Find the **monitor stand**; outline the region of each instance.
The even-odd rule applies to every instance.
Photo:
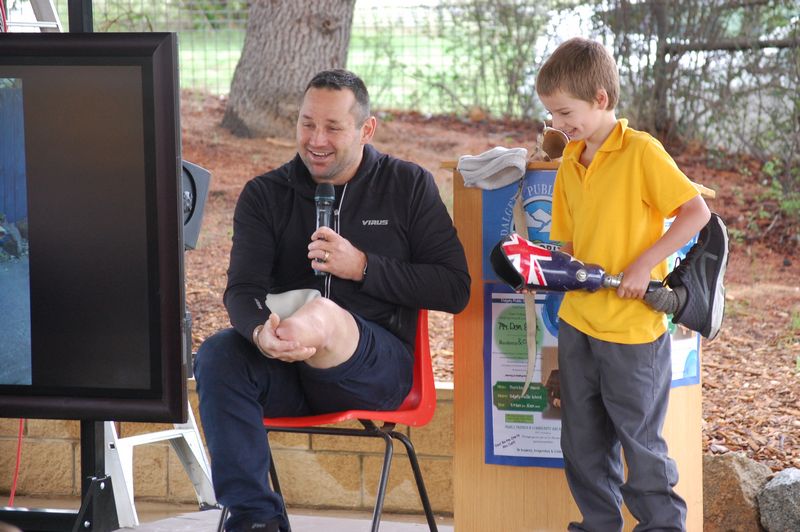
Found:
[[[113,488],[110,476],[105,473],[103,422],[80,420],[82,496],[80,510],[50,509],[35,509],[16,507],[7,507],[0,509],[0,521],[17,526],[27,532],[61,532],[66,531],[79,532],[83,531],[104,532],[111,532],[119,528]]]
[[[138,445],[168,441],[177,455],[194,487],[200,510],[214,509],[218,508],[211,480],[210,466],[190,404],[187,423],[174,424],[173,429],[119,438],[113,421],[104,423],[105,442],[105,472],[115,480],[114,498],[120,527],[135,527],[140,525],[134,502],[133,463],[133,448]]]
[[[135,509],[133,491],[133,448],[138,445],[166,441],[170,442],[194,487],[201,510],[218,508],[211,480],[209,463],[191,407],[189,407],[187,423],[174,424],[174,429],[119,438],[113,422],[80,421],[81,453],[82,502],[79,510],[8,507],[0,508],[0,521],[17,526],[27,532],[56,532],[73,531],[111,532],[123,527],[135,527],[139,525],[138,515]],[[112,487],[112,478],[116,481]]]

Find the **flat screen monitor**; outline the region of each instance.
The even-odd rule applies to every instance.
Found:
[[[186,370],[185,363],[182,214],[176,35],[170,33],[44,34],[0,34],[0,417],[178,422],[186,419]]]

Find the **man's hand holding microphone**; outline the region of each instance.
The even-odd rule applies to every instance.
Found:
[[[317,186],[315,196],[317,228],[311,236],[311,241],[308,247],[308,257],[311,261],[316,274],[321,276],[331,274],[339,278],[362,282],[366,274],[367,256],[348,241],[333,230],[331,225],[335,195],[333,186],[329,183],[322,183]]]

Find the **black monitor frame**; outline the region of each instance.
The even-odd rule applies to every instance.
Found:
[[[180,134],[178,104],[177,39],[173,33],[80,33],[66,34],[44,33],[40,34],[0,34],[0,65],[136,65],[141,67],[146,192],[147,196],[147,272],[150,312],[149,316],[150,354],[152,374],[150,388],[122,390],[98,384],[97,388],[55,389],[0,385],[0,417],[165,422],[185,422],[187,418],[186,366],[185,313],[181,188]]]

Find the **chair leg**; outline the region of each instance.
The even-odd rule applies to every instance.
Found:
[[[270,450],[269,452],[270,468],[269,474],[273,490],[274,491],[281,496],[282,501],[283,497],[280,486],[277,470],[276,470],[274,458]],[[283,503],[283,515],[288,527],[287,532],[291,532],[291,524],[289,518],[288,511],[284,500]]]
[[[438,530],[435,519],[425,486],[423,478],[415,450],[412,443],[407,436],[399,432],[393,431],[390,433],[391,437],[400,440],[405,446],[417,485],[420,498],[425,513],[430,532],[438,532]]]
[[[226,518],[227,520],[228,513],[228,509],[227,507],[223,507],[221,508],[221,512],[220,519],[218,525],[217,532],[224,532],[224,525]]]
[[[383,465],[376,500],[373,516],[371,532],[378,532],[388,482],[388,478],[393,454],[393,444],[391,436],[384,432],[379,432],[385,443],[385,451]]]

